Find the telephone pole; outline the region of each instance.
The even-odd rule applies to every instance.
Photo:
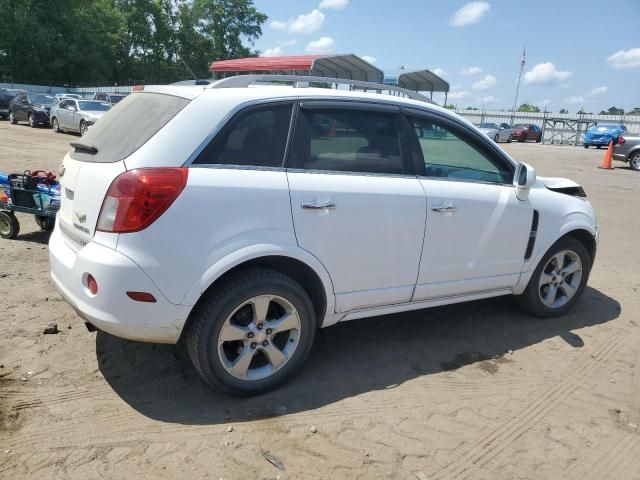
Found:
[[[524,45],[523,47],[523,51],[521,59],[520,67],[517,85],[514,101],[512,110],[511,123],[512,124],[513,124],[515,116],[515,111],[516,109],[519,90],[522,74],[525,65],[525,61],[526,51]]]

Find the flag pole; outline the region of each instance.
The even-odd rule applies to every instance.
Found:
[[[521,60],[519,73],[516,91],[512,110],[511,122],[512,126],[515,118],[515,111],[516,109],[519,90],[522,74],[525,65],[525,61],[526,51],[524,45],[523,47],[523,51]]]

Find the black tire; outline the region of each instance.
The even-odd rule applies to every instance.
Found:
[[[0,237],[7,239],[12,239],[16,238],[19,233],[20,229],[20,225],[18,220],[15,215],[11,212],[7,211],[0,211]]]
[[[47,216],[42,216],[36,215],[35,218],[36,222],[41,229],[45,231],[52,231],[55,225],[55,218]]]
[[[309,353],[315,337],[316,323],[313,306],[308,295],[300,285],[289,277],[278,272],[261,268],[250,268],[233,274],[219,286],[206,294],[191,314],[188,329],[186,333],[186,342],[189,355],[196,369],[205,381],[213,388],[236,396],[249,396],[259,394],[276,388],[289,380],[301,366]],[[227,318],[239,306],[249,299],[261,295],[276,295],[285,299],[294,306],[298,313],[300,321],[300,328],[297,347],[285,364],[269,376],[259,380],[245,380],[237,378],[225,370],[218,353],[218,336]]]
[[[583,145],[585,149],[588,149],[590,145],[587,143],[586,143]]]
[[[493,137],[495,138],[493,139],[495,143],[499,143],[499,134],[497,134]]]
[[[17,124],[17,120],[13,111],[9,111],[9,119],[10,123],[14,125]]]
[[[595,146],[598,148],[596,149],[600,149],[603,147],[600,145]]]
[[[33,113],[30,112],[28,115],[28,123],[31,128],[36,128],[37,126]]]
[[[636,152],[635,154],[631,156],[629,160],[629,164],[630,168],[636,171],[640,171],[640,152]]]
[[[54,116],[51,120],[51,125],[54,132],[54,133],[58,133],[61,132],[59,125],[58,119],[55,117]]]
[[[510,135],[507,141],[507,143],[512,143],[513,139],[513,137],[514,136]]]
[[[541,141],[542,137],[540,136],[536,139],[536,143],[541,143]]]
[[[80,136],[82,136],[87,133],[86,132],[88,128],[88,127],[85,121],[83,120],[82,120],[79,125],[79,130]]]
[[[547,318],[559,316],[567,312],[578,301],[585,289],[588,279],[591,267],[591,258],[586,248],[580,241],[573,237],[569,236],[565,236],[556,242],[546,253],[536,268],[523,294],[515,297],[519,304],[527,311],[533,315],[542,318]],[[560,252],[567,250],[573,252],[579,257],[582,265],[582,278],[574,296],[565,304],[556,308],[551,308],[544,304],[541,299],[539,283],[543,270],[553,256]]]

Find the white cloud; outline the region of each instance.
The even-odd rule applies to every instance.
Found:
[[[438,68],[436,68],[431,71],[434,73],[434,74],[440,77],[443,77],[447,75],[447,73],[444,69]]]
[[[275,46],[277,47],[267,49],[260,54],[261,57],[267,57],[282,56],[284,53],[283,48],[280,46]]]
[[[481,99],[482,103],[488,104],[490,103],[494,103],[499,100],[499,98],[494,96],[487,96],[482,98]]]
[[[477,82],[472,85],[472,88],[478,90],[484,90],[488,89],[492,87],[497,83],[497,79],[491,75],[486,75],[485,78]]]
[[[321,0],[319,5],[319,9],[326,9],[343,10],[349,4],[349,0]]]
[[[459,100],[468,97],[469,93],[468,91],[456,91],[454,92],[450,92],[448,95],[448,99],[453,100]]]
[[[484,15],[490,11],[491,7],[489,3],[484,1],[473,1],[468,3],[458,10],[455,13],[451,18],[449,23],[453,26],[460,27],[472,24],[479,22]]]
[[[560,71],[556,70],[554,65],[550,62],[535,65],[532,70],[525,73],[524,78],[524,83],[527,84],[550,85],[555,85],[567,79],[571,75],[571,71]]]
[[[460,74],[465,76],[469,76],[479,74],[483,72],[483,70],[481,67],[473,66],[471,67],[467,67],[460,71]]]
[[[584,103],[585,101],[585,97],[581,96],[570,96],[572,97],[565,98],[563,102],[564,103],[573,104],[577,104]]]
[[[541,107],[545,107],[551,105],[552,103],[553,102],[549,99],[542,99],[544,100],[540,100],[534,103],[534,105]]]
[[[275,20],[270,23],[271,28],[278,30],[285,30],[289,33],[296,34],[310,34],[316,32],[324,25],[325,15],[317,9],[314,9],[311,13],[298,15],[296,18],[292,18],[285,22]]]
[[[333,38],[326,36],[314,41],[310,42],[306,47],[306,51],[312,53],[324,53],[329,52],[333,50],[335,45]]]
[[[603,86],[599,87],[597,87],[592,89],[590,95],[592,96],[601,95],[607,92],[608,88],[609,87]]]
[[[632,68],[636,68],[640,67],[640,48],[632,48],[628,50],[620,50],[607,58],[606,61],[608,64],[614,68],[621,69]]]
[[[371,64],[373,64],[375,63],[377,59],[376,58],[371,56],[364,55],[360,57],[365,61]]]

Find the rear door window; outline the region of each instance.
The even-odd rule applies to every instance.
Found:
[[[193,163],[198,164],[210,164],[267,167],[282,167],[285,148],[291,120],[292,103],[277,103],[248,108],[236,115],[226,127],[206,146]]]
[[[372,110],[361,110],[350,108],[316,108],[306,109],[302,108],[300,112],[289,166],[309,170],[318,170],[388,174],[402,174],[406,173],[400,147],[400,124],[397,113]]]
[[[76,147],[71,153],[71,158],[81,161],[105,163],[117,162],[123,160],[139,149],[143,145],[188,104],[190,100],[180,97],[164,94],[145,92],[139,92],[129,96],[119,104],[117,108],[113,108],[102,117],[99,122],[92,126],[84,136],[75,143],[87,148]]]

